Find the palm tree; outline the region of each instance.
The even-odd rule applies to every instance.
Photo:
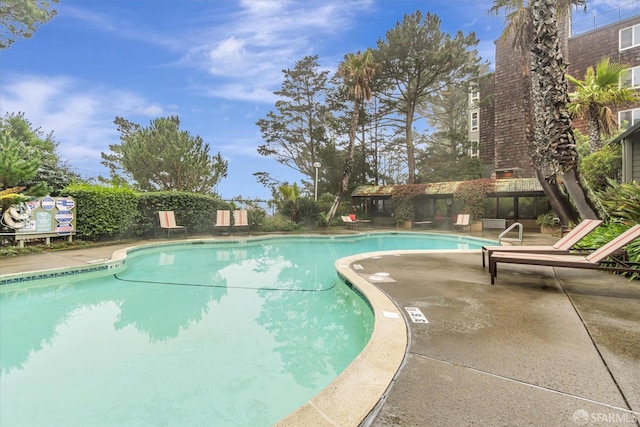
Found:
[[[609,106],[624,105],[638,100],[635,90],[620,86],[620,79],[629,67],[626,63],[610,62],[609,58],[605,58],[598,63],[595,68],[589,67],[586,72],[584,80],[579,80],[570,75],[566,75],[567,80],[575,86],[576,90],[569,95],[571,101],[568,106],[570,114],[574,117],[586,117],[589,125],[589,143],[591,153],[599,150],[602,146],[602,136],[611,136],[619,129],[615,114],[611,110]]]
[[[534,34],[531,52],[534,64],[531,72],[537,76],[538,84],[533,89],[532,95],[537,128],[536,137],[543,138],[536,142],[540,155],[550,160],[551,172],[562,177],[562,181],[581,218],[586,219],[598,219],[597,202],[593,201],[587,189],[581,180],[578,165],[578,155],[570,117],[567,106],[569,100],[567,90],[567,82],[565,78],[565,66],[559,46],[558,35],[556,0],[532,0],[530,4],[532,13]]]
[[[297,200],[300,196],[300,190],[296,182],[292,184],[294,185],[282,184],[278,187],[278,191],[282,199],[285,203],[289,203],[291,207],[291,217],[292,221],[297,222]]]
[[[344,60],[340,65],[338,69],[338,76],[342,78],[348,89],[348,97],[354,101],[353,111],[352,111],[349,134],[349,142],[343,170],[343,174],[341,184],[328,215],[329,225],[335,216],[342,197],[348,188],[353,168],[353,163],[355,147],[355,143],[360,111],[364,102],[371,99],[372,95],[371,84],[374,77],[377,66],[373,59],[373,53],[370,48],[363,52],[358,51],[356,54],[350,53],[346,55]]]
[[[544,28],[547,33],[542,38],[538,38],[540,28],[535,29],[534,9],[540,10],[541,5],[531,0],[495,0],[490,13],[497,14],[504,11],[506,24],[502,37],[503,42],[512,36],[513,48],[521,50],[528,66],[523,73],[523,81],[529,82],[522,95],[525,105],[529,144],[532,161],[536,174],[552,207],[561,219],[562,224],[577,223],[579,219],[578,213],[585,218],[595,216],[594,210],[589,207],[592,203],[581,203],[580,200],[588,199],[587,192],[580,184],[577,169],[577,152],[574,158],[575,162],[572,172],[563,177],[563,183],[578,209],[577,213],[561,189],[557,181],[558,167],[557,161],[558,156],[557,149],[569,147],[565,144],[561,145],[549,134],[545,120],[545,102],[542,98],[542,89],[546,86],[540,80],[541,76],[539,72],[530,72],[530,70],[541,71],[538,67],[540,58],[533,51],[536,44],[546,45],[547,49],[553,48],[557,57],[552,58],[556,67],[563,67],[557,34],[557,17],[569,14],[573,6],[585,6],[585,0],[561,0],[553,1],[543,6],[554,10]],[[562,158],[567,158],[566,154]]]

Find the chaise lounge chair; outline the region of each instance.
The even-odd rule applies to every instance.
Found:
[[[468,228],[470,224],[470,214],[458,214],[456,220],[457,221],[453,224],[454,228],[456,227],[460,227],[464,230]]]
[[[519,253],[497,252],[490,257],[489,265],[489,269],[491,277],[491,284],[493,284],[497,275],[497,263],[503,263],[533,265],[590,269],[596,269],[608,271],[629,272],[640,272],[637,265],[632,263],[628,263],[613,256],[624,247],[636,239],[640,237],[640,223],[632,227],[617,237],[587,256],[575,255],[566,255],[531,253]]]
[[[217,217],[216,218],[216,222],[214,225],[214,229],[221,229],[223,232],[225,228],[229,232],[231,228],[230,210],[218,210],[216,213]]]
[[[159,211],[160,225],[162,229],[167,229],[168,235],[170,239],[172,231],[184,231],[185,239],[187,236],[187,228],[184,226],[180,226],[176,225],[175,214],[174,216],[174,211]]]
[[[575,249],[577,243],[588,234],[600,225],[602,220],[586,219],[576,226],[563,237],[551,246],[482,246],[482,266],[485,267],[485,254],[489,263],[494,252],[540,253],[561,254],[568,254],[571,249]]]
[[[234,210],[233,214],[234,220],[233,229],[240,228],[246,228],[247,232],[249,230],[248,215],[248,214],[247,210]]]
[[[345,215],[340,217],[347,228],[357,228],[358,224],[358,220],[351,217],[351,215]]]

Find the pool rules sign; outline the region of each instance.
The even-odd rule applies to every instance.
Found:
[[[28,233],[32,234],[37,233],[49,234],[54,233],[61,236],[66,236],[72,234],[75,230],[75,200],[69,197],[56,197],[46,196],[27,202],[28,207],[30,211],[30,216],[24,227],[16,230],[16,233]]]

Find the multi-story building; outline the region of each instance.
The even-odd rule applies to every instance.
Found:
[[[486,177],[503,178],[528,178],[535,177],[529,154],[527,140],[529,105],[529,93],[526,61],[521,52],[513,48],[511,42],[498,39],[496,43],[495,68],[492,78],[485,76],[470,95],[468,138],[472,142],[470,154],[479,156],[485,166]],[[612,62],[622,62],[630,66],[621,83],[630,87],[640,88],[640,0],[639,0],[605,14],[590,18],[586,21],[577,21],[573,25],[569,16],[558,25],[563,57],[568,66],[567,73],[582,80],[588,67],[595,67],[600,60],[607,58]],[[636,105],[610,108],[618,115],[620,124],[626,127],[640,121],[640,102]],[[586,135],[589,131],[584,120],[574,119],[573,126]]]

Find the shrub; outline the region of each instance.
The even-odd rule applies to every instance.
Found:
[[[465,181],[460,184],[454,194],[454,197],[462,199],[464,204],[463,208],[464,212],[470,214],[471,220],[477,221],[483,217],[484,208],[483,207],[484,200],[487,194],[495,192],[495,181],[490,179],[476,179],[478,180]]]
[[[139,219],[138,206],[138,196],[134,191],[126,188],[111,188],[86,184],[73,184],[62,190],[61,194],[74,198],[76,202],[76,227],[79,235],[88,240],[98,240],[108,238],[132,236],[135,232]]]
[[[265,232],[284,231],[293,231],[297,230],[301,228],[298,224],[294,223],[291,219],[287,218],[280,214],[277,214],[271,217],[266,217],[262,222],[260,226],[260,230]]]
[[[630,183],[621,184],[612,180],[608,180],[609,186],[597,194],[601,203],[609,215],[613,218],[618,218],[631,224],[635,224],[640,223],[640,183],[634,181]]]
[[[297,222],[309,226],[317,224],[320,210],[317,202],[313,198],[309,197],[302,197],[297,199]]]
[[[425,186],[421,184],[404,184],[395,186],[393,190],[392,197],[394,215],[396,224],[401,224],[407,221],[413,221],[415,217],[414,199],[425,195]]]
[[[582,174],[592,189],[597,191],[607,187],[609,179],[617,180],[620,176],[622,168],[622,150],[620,144],[611,145],[610,144],[597,151],[588,155],[581,160],[580,167]]]
[[[550,211],[539,215],[536,219],[536,224],[540,226],[554,226],[559,225],[559,222],[556,220],[557,216],[554,211]]]

